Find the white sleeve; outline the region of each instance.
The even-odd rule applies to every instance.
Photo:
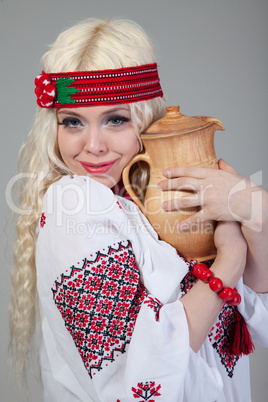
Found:
[[[262,294],[254,292],[251,288],[243,284],[242,280],[240,280],[237,286],[237,288],[242,297],[242,301],[238,308],[239,311],[245,320],[249,331],[254,341],[260,344],[261,346],[268,347],[268,330],[267,332],[268,324],[268,293]]]
[[[43,316],[42,325],[45,356],[51,369],[44,374],[47,395],[53,395],[53,389],[59,389],[62,396],[66,388],[66,397],[72,395],[82,401],[129,402],[138,398],[153,398],[155,402],[172,401],[192,401],[192,385],[190,379],[195,383],[196,396],[201,391],[208,401],[214,401],[222,386],[221,379],[202,358],[190,350],[187,321],[183,306],[180,300],[180,283],[187,271],[186,265],[171,246],[159,241],[155,233],[133,203],[115,196],[110,189],[87,177],[77,176],[73,178],[67,176],[50,187],[44,199],[44,207],[41,219],[36,251],[37,281],[38,292]],[[206,390],[204,390],[203,378],[207,378]],[[51,402],[60,400],[56,395]],[[55,382],[60,382],[59,387],[54,387]]]
[[[47,318],[43,316],[42,323],[42,333],[40,341],[39,339],[40,348],[39,357],[41,369],[43,386],[43,402],[77,402],[84,400],[93,401],[83,390],[73,372],[57,349],[57,344],[54,336],[48,322]],[[66,380],[68,380],[68,386],[66,386]]]
[[[189,344],[189,337],[187,321],[183,305],[179,300],[169,304],[163,305],[158,312],[153,303],[153,297],[149,296],[144,302],[137,320],[129,350],[129,361],[126,368],[127,373],[131,374],[127,380],[136,381],[143,375],[146,378],[153,379],[154,385],[162,385],[160,390],[162,398],[158,401],[177,401],[190,402],[200,400],[200,394],[205,402],[215,402],[221,391],[223,386],[222,380],[217,368],[210,366],[199,354],[192,351]],[[131,399],[126,399],[126,402]]]

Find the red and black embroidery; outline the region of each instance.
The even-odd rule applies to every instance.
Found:
[[[212,328],[208,336],[211,343],[213,347],[216,351],[220,358],[220,360],[226,371],[231,379],[234,373],[234,369],[236,364],[239,359],[239,355],[234,355],[230,353],[230,341],[231,343],[230,334],[230,329],[236,322],[238,313],[237,308],[225,304],[222,309],[215,324]]]
[[[97,252],[95,258],[89,259],[85,258],[81,267],[71,266],[70,275],[61,274],[61,280],[56,280],[52,289],[54,301],[64,320],[66,327],[70,333],[81,356],[85,366],[91,377],[95,374],[94,370],[101,370],[103,362],[112,362],[118,356],[118,352],[125,353],[126,345],[130,342],[136,319],[142,303],[146,296],[146,291],[140,280],[140,276],[132,249],[132,244],[128,241],[118,242],[118,247],[110,246],[107,252]]]
[[[192,272],[192,267],[195,265],[191,265],[189,262],[185,261],[187,265],[189,270],[187,274],[185,276],[180,284],[180,287],[182,295],[186,294],[193,286],[197,281],[198,279],[194,276]]]
[[[228,376],[231,378],[233,376],[234,370],[236,364],[239,359],[239,355],[235,355],[230,353],[230,343],[231,341],[230,334],[232,334],[232,330],[237,320],[241,317],[236,307],[228,306],[230,305],[225,304],[222,309],[219,315],[215,324],[211,330],[208,336],[209,340],[216,351],[220,359],[222,365],[224,366]],[[181,290],[182,294],[186,294],[192,287],[198,279],[194,276],[192,272],[192,268],[199,262],[196,261],[185,261],[188,266],[189,271],[186,275],[181,283]],[[214,261],[213,260],[204,262],[210,267]]]
[[[46,217],[44,213],[42,213],[40,219],[40,227],[43,228],[46,223]]]
[[[153,309],[155,313],[155,320],[158,321],[159,319],[159,313],[162,306],[162,303],[156,298],[149,295],[145,301],[144,302],[147,306]]]
[[[158,391],[161,389],[161,385],[156,385],[154,381],[149,381],[151,382],[141,382],[137,384],[137,388],[132,387],[133,395],[134,398],[143,398],[136,402],[140,402],[146,401],[151,402],[155,402],[155,399],[149,399],[153,397],[161,396],[160,392]]]

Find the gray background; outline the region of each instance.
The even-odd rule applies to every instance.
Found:
[[[6,360],[8,337],[8,316],[7,311],[10,281],[11,241],[12,231],[9,226],[5,227],[6,219],[10,214],[4,195],[6,185],[15,172],[17,153],[34,117],[35,103],[33,80],[41,72],[40,59],[48,44],[52,43],[62,29],[86,17],[120,17],[134,20],[143,26],[156,44],[161,82],[168,99],[169,105],[180,104],[182,113],[190,115],[208,115],[221,119],[227,131],[215,133],[217,155],[225,159],[244,175],[248,176],[262,171],[262,185],[268,190],[267,125],[268,101],[268,54],[267,50],[268,28],[268,0],[260,0],[95,0],[0,0],[0,41],[1,73],[0,77],[1,127],[1,226],[5,228],[2,234],[0,308],[1,335],[0,350],[0,399],[4,402],[24,400],[8,376]],[[265,402],[268,398],[268,351],[258,346],[251,360],[252,368],[251,373],[253,402]],[[41,391],[36,370],[30,376],[29,401],[41,402]]]

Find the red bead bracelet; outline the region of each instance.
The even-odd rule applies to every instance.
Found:
[[[213,274],[206,264],[202,263],[198,263],[200,264],[195,265],[192,271],[195,276],[202,281],[209,284],[210,289],[215,292],[218,293],[219,297],[230,305],[234,306],[238,306],[241,301],[241,297],[236,288],[233,289],[229,287],[223,287],[223,284],[221,280],[213,275]]]

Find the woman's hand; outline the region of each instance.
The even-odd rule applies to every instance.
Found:
[[[191,224],[195,224],[199,222],[208,220],[225,221],[238,221],[242,223],[250,222],[252,210],[252,190],[256,190],[256,185],[249,180],[238,173],[228,164],[224,160],[219,160],[219,169],[214,169],[195,167],[177,167],[169,168],[163,174],[168,178],[159,183],[159,188],[164,191],[168,190],[179,191],[189,191],[193,193],[161,204],[166,211],[173,211],[182,208],[201,207],[200,211],[180,223],[180,227],[183,231],[189,229]]]
[[[241,232],[240,224],[236,222],[219,222],[215,232],[215,244],[217,248],[217,256],[211,268],[214,275],[222,280],[224,286],[235,287],[237,283],[243,274],[245,267],[247,248],[245,240]],[[185,310],[189,328],[190,344],[195,353],[200,349],[216,319],[224,303],[216,292],[211,291],[207,283],[199,281],[181,298]]]
[[[178,224],[178,229],[184,231],[191,231],[191,226],[207,220],[226,221],[236,221],[241,223],[241,229],[248,246],[247,261],[244,276],[244,283],[257,292],[263,293],[268,291],[268,193],[263,189],[250,180],[242,176],[223,160],[219,160],[219,169],[212,169],[193,167],[176,167],[168,169],[163,173],[167,178],[159,183],[159,188],[165,191],[169,190],[178,191],[190,191],[189,195],[165,202],[162,206],[166,211],[179,210],[182,208],[201,207],[199,211]],[[232,246],[231,243],[229,246],[231,251]]]
[[[216,268],[221,272],[216,273],[222,278],[223,276],[228,286],[234,287],[243,274],[245,269],[247,254],[247,244],[242,232],[240,223],[232,221],[233,222],[218,222],[214,236],[214,242],[217,250],[217,254],[215,262],[212,267],[212,271]]]
[[[231,252],[237,256],[237,257],[242,259],[246,259],[247,249],[247,244],[241,230],[241,224],[233,221],[227,222],[222,221],[217,223],[217,226],[215,230],[214,237],[214,241],[217,251],[217,255],[226,253],[227,255]]]

